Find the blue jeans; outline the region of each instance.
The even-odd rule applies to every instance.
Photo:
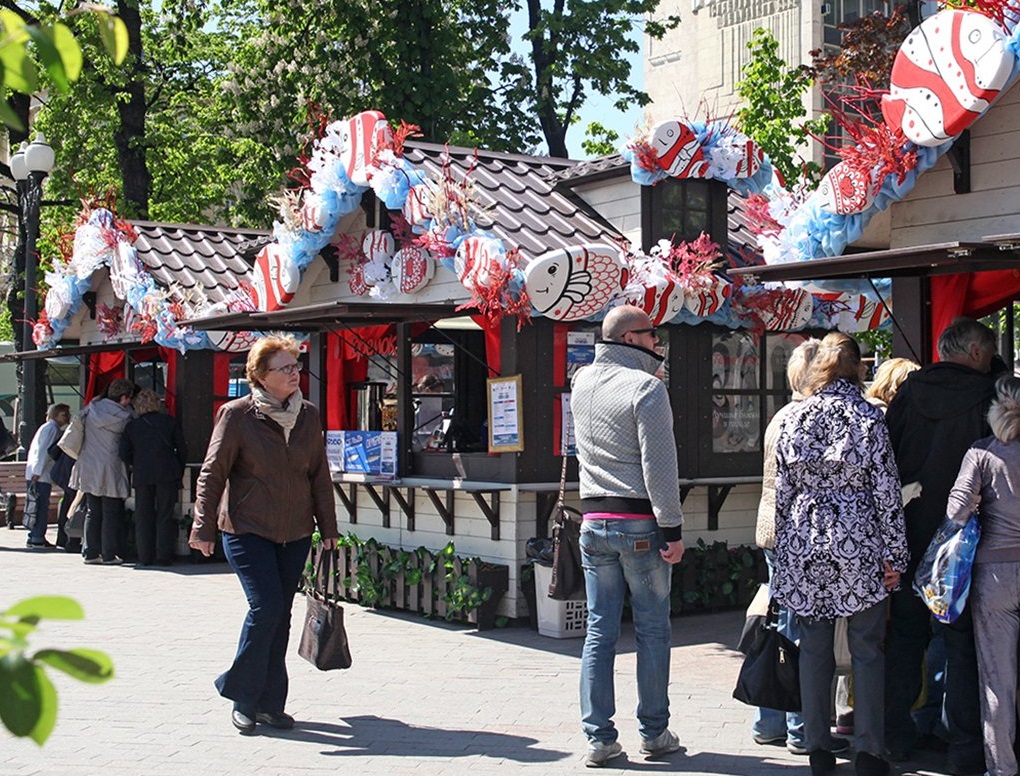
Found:
[[[292,606],[310,548],[310,537],[280,545],[255,535],[238,535],[223,533],[223,543],[226,559],[238,577],[250,607],[242,627],[237,650],[232,666],[215,680],[215,686],[221,695],[235,701],[235,707],[251,715],[257,712],[276,713],[284,710],[289,684],[285,660],[289,637]]]
[[[613,743],[618,737],[612,718],[615,713],[614,666],[625,595],[629,587],[636,641],[638,703],[636,713],[642,740],[654,739],[667,729],[669,718],[668,693],[671,643],[670,606],[671,567],[658,553],[666,545],[654,519],[584,520],[580,540],[587,596],[588,616],[587,632],[582,655],[580,698],[583,730],[590,742]]]
[[[786,735],[787,745],[804,746],[804,728],[801,712],[788,712],[760,707],[756,709],[751,734],[768,739],[777,739]],[[777,628],[780,633],[796,643],[799,639],[799,631],[795,614],[783,606],[780,611]],[[771,586],[774,567],[774,551],[766,548],[764,552],[769,573],[769,582]]]
[[[36,508],[35,521],[28,538],[28,542],[32,544],[42,544],[45,540],[45,536],[48,524],[50,495],[52,487],[51,483],[40,481],[34,483],[36,495]],[[27,487],[33,487],[33,483],[29,482]]]

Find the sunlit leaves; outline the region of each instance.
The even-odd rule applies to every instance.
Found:
[[[72,599],[60,596],[45,596],[25,599],[0,614],[0,626],[11,633],[11,637],[0,636],[0,721],[15,736],[28,737],[41,746],[53,732],[57,717],[57,692],[44,670],[47,665],[83,682],[98,684],[109,680],[114,674],[112,660],[104,653],[89,649],[43,649],[29,656],[26,639],[42,619],[80,620],[84,615],[80,605]]]

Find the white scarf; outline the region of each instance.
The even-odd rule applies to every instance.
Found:
[[[256,408],[265,415],[281,426],[285,435],[285,441],[289,441],[289,436],[297,421],[298,416],[303,406],[303,396],[300,389],[296,390],[286,401],[282,402],[263,389],[256,385],[252,385],[251,388],[253,400]]]

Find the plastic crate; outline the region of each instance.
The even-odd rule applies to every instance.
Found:
[[[541,635],[559,639],[581,637],[585,635],[587,623],[587,608],[585,599],[560,601],[548,597],[548,590],[552,580],[552,567],[534,563],[536,590],[536,601],[538,630]]]

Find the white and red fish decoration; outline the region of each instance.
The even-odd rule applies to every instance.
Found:
[[[402,208],[402,214],[413,232],[419,234],[424,232],[428,224],[434,217],[431,207],[435,194],[435,186],[426,182],[410,187],[405,202]]]
[[[758,308],[757,313],[767,331],[787,331],[801,329],[809,323],[813,312],[813,296],[803,289],[792,288],[788,289],[764,292],[769,296],[769,303]]]
[[[890,76],[890,92],[882,98],[882,111],[888,125],[893,128],[900,128],[908,139],[921,146],[937,146],[958,135],[967,128],[987,109],[1003,88],[1012,72],[1014,57],[1008,48],[1008,38],[1002,26],[979,12],[959,9],[945,9],[925,20],[906,37],[896,55]]]
[[[704,156],[704,152],[695,134],[689,125],[681,121],[670,120],[661,122],[653,127],[651,134],[651,145],[659,165],[669,176],[680,178],[706,178],[709,171],[709,165]]]
[[[604,244],[586,244],[548,252],[531,261],[524,270],[526,290],[533,305],[540,314],[556,320],[570,321],[583,319],[601,312],[613,298],[625,288],[628,280],[628,271],[618,248]]]
[[[385,230],[374,229],[365,231],[362,238],[362,251],[365,257],[369,262],[377,260],[389,261],[396,252],[396,244],[393,234]]]
[[[457,278],[467,290],[472,291],[477,288],[489,288],[495,270],[504,266],[505,252],[501,242],[494,238],[482,236],[470,236],[460,243],[454,257],[454,268]]]
[[[259,338],[258,334],[252,332],[215,330],[210,330],[206,333],[212,345],[220,351],[235,352],[243,352],[249,350]]]
[[[875,187],[871,175],[843,161],[837,164],[826,174],[818,188],[818,194],[821,198],[820,206],[825,211],[840,215],[849,215],[864,212],[874,203]]]
[[[409,245],[397,251],[392,260],[391,267],[392,281],[397,290],[403,294],[413,294],[419,292],[431,281],[435,272],[435,260],[426,250],[414,245]]]
[[[118,241],[110,259],[109,274],[112,288],[116,296],[120,299],[127,299],[129,290],[138,285],[141,281],[142,267],[134,247],[125,241]]]
[[[684,305],[690,312],[699,317],[707,317],[717,312],[731,295],[733,285],[717,276],[713,275],[708,278],[703,278],[699,280],[691,287],[686,290]]]
[[[380,149],[392,142],[392,132],[382,111],[364,111],[342,123],[337,132],[339,140],[339,149],[342,165],[350,181],[359,186],[368,186],[376,156]]]
[[[267,312],[285,307],[293,298],[299,286],[301,277],[300,272],[292,258],[283,252],[279,245],[272,243],[262,248],[255,260],[252,285],[253,295],[252,300],[256,309]]]

